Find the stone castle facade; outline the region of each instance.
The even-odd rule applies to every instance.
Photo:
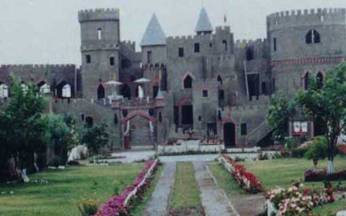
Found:
[[[224,143],[225,147],[241,147],[254,146],[267,140],[271,131],[265,119],[271,94],[279,91],[291,97],[297,90],[307,88],[309,77],[316,77],[322,84],[326,72],[346,59],[346,9],[326,9],[289,11],[271,14],[267,18],[267,38],[250,41],[236,41],[229,25],[213,28],[205,9],[201,10],[195,30],[196,34],[191,36],[166,37],[155,14],[151,19],[141,42],[141,51],[137,51],[134,42],[123,41],[120,36],[120,26],[119,11],[114,9],[81,10],[78,15],[81,28],[81,52],[82,64],[79,68],[75,65],[1,65],[0,70],[0,96],[4,102],[12,94],[9,90],[10,76],[14,76],[21,80],[24,86],[29,82],[37,84],[43,92],[51,96],[49,110],[58,113],[68,113],[74,115],[80,124],[91,125],[104,122],[108,125],[112,147],[120,149],[153,148],[159,144],[166,144],[175,139],[198,139],[208,143]],[[311,137],[318,132],[317,124],[308,123],[307,133]]]

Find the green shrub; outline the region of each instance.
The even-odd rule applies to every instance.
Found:
[[[293,149],[291,153],[292,157],[297,158],[303,158],[308,149],[309,148],[297,148]]]
[[[99,201],[98,200],[88,199],[83,199],[85,200],[81,200],[78,205],[78,208],[81,214],[81,216],[91,216],[96,214],[98,209],[99,203]]]
[[[323,136],[318,136],[320,137],[315,137],[312,142],[304,156],[308,159],[313,161],[314,166],[317,166],[319,160],[322,160],[326,158],[328,154],[328,143],[327,139]]]

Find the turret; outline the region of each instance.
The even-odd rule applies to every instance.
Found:
[[[196,35],[207,34],[211,34],[213,32],[213,28],[210,21],[209,17],[205,9],[206,8],[202,8],[200,12],[199,18],[196,26],[195,31],[198,34]]]

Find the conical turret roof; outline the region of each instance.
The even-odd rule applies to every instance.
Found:
[[[202,8],[200,12],[199,18],[196,26],[195,31],[198,33],[207,32],[211,32],[213,31],[213,27],[212,26],[208,15],[205,9],[206,8]]]
[[[141,46],[145,46],[162,45],[166,45],[166,36],[155,14],[154,13],[147,27],[141,42]]]

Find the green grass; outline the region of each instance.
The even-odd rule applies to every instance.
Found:
[[[170,208],[175,210],[193,208],[201,208],[200,192],[194,175],[194,171],[192,163],[177,163],[177,167],[174,186],[173,188],[173,192],[171,195],[170,204]]]
[[[262,161],[252,161],[244,162],[247,169],[255,174],[261,180],[263,184],[266,189],[271,189],[277,186],[286,187],[291,185],[293,181],[303,181],[304,177],[304,172],[305,170],[313,167],[312,162],[308,160],[304,159],[298,159],[291,158],[287,159],[268,160]],[[335,157],[335,166],[337,170],[342,170],[346,169],[346,157]],[[307,186],[313,188],[323,188],[323,182],[318,182],[316,183],[303,183]],[[322,160],[324,161],[320,161],[318,167],[321,168],[325,168],[327,165],[327,160]],[[345,185],[346,181],[343,181]]]
[[[143,212],[147,204],[150,199],[152,194],[155,189],[155,187],[158,182],[162,172],[163,168],[162,166],[159,166],[154,175],[149,187],[147,189],[144,194],[142,198],[139,202],[136,202],[131,210],[130,215],[133,216],[142,216],[143,214]]]
[[[333,203],[325,205],[321,207],[318,207],[313,210],[313,215],[326,216],[335,216],[338,211],[342,210],[346,210],[346,199],[342,199],[344,200],[339,200]]]
[[[131,164],[127,165],[103,166],[79,167],[70,167],[65,170],[57,171],[47,171],[29,176],[31,180],[38,179],[43,179],[48,180],[48,185],[41,185],[32,183],[15,185],[0,185],[0,193],[13,191],[14,195],[0,195],[0,215],[13,216],[35,216],[39,215],[46,216],[76,216],[80,215],[77,206],[80,200],[84,198],[98,199],[101,202],[106,201],[113,193],[115,185],[120,185],[121,189],[133,181],[135,177],[143,166],[142,164]]]
[[[211,171],[217,180],[218,183],[221,188],[227,193],[228,197],[232,197],[231,198],[235,197],[239,198],[245,196],[246,196],[246,194],[243,189],[240,188],[238,183],[234,180],[225,168],[224,168],[219,164],[215,162],[209,164],[209,167]]]

